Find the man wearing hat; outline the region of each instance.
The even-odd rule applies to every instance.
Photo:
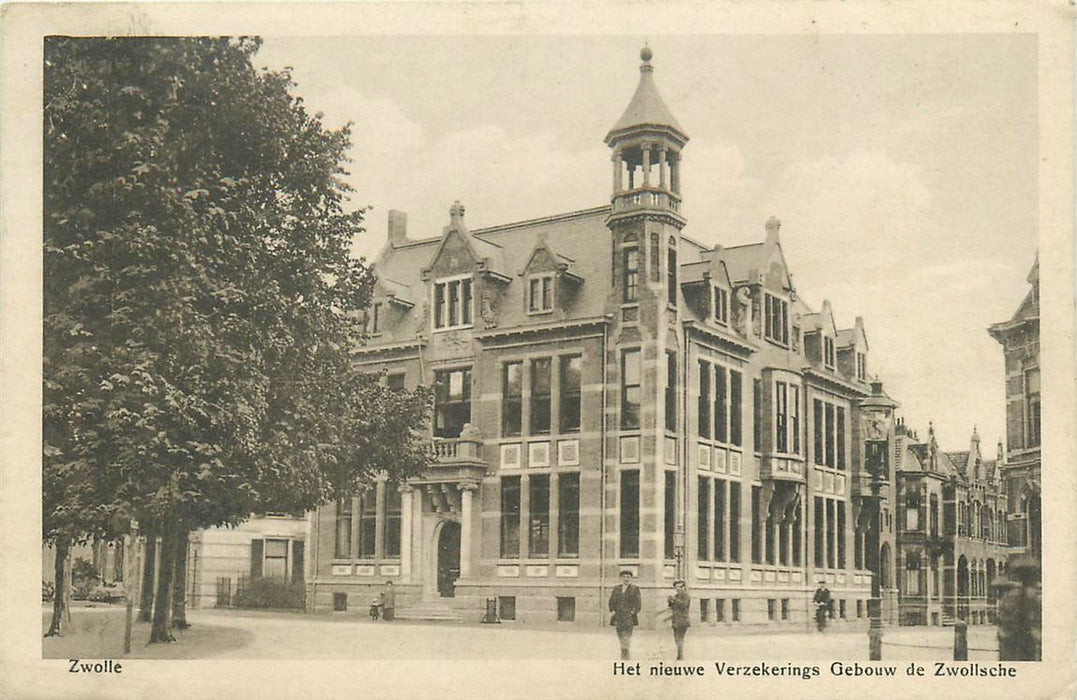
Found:
[[[690,597],[686,590],[686,583],[682,578],[673,582],[674,594],[668,597],[668,604],[671,614],[671,623],[677,651],[677,660],[683,660],[684,639],[690,623],[689,619]]]
[[[616,628],[621,650],[621,660],[629,660],[629,648],[633,629],[638,623],[638,614],[641,608],[641,596],[639,588],[631,583],[633,573],[627,569],[620,572],[621,582],[613,591],[609,600],[609,610],[613,613],[609,624]]]

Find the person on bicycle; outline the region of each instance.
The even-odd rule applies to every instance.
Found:
[[[818,631],[823,631],[826,625],[826,619],[830,612],[831,604],[831,595],[824,581],[819,581],[819,586],[815,592],[813,599],[815,606],[815,613]]]

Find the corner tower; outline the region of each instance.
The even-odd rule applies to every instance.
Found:
[[[639,83],[624,113],[605,137],[613,162],[611,208],[606,222],[611,236],[613,283],[607,298],[607,311],[612,321],[605,363],[612,390],[607,395],[606,415],[614,419],[605,450],[606,500],[610,526],[603,544],[605,575],[615,580],[618,570],[634,571],[644,592],[644,609],[657,609],[674,576],[685,576],[684,468],[678,436],[685,422],[681,405],[685,355],[679,341],[678,320],[681,301],[679,278],[681,231],[686,223],[680,212],[680,156],[688,138],[672,116],[654,84],[651,49],[642,48]]]

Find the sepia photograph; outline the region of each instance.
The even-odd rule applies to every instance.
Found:
[[[259,662],[282,662],[294,677],[277,685],[262,675],[265,697],[288,697],[321,667],[367,669],[376,697],[428,697],[493,668],[522,679],[507,697],[769,696],[796,687],[806,697],[887,697],[883,683],[960,696],[1061,698],[1072,679],[1073,545],[1073,470],[1040,463],[1073,461],[1072,174],[1050,158],[1072,150],[1072,92],[1059,130],[1044,126],[1060,95],[1049,6],[1001,2],[962,30],[924,20],[899,30],[825,20],[870,17],[866,9],[788,2],[758,8],[615,3],[599,6],[342,5],[313,8],[292,26],[283,5],[266,8],[274,23],[222,5],[229,21],[207,22],[206,11],[141,7],[86,26],[38,15],[20,56],[36,62],[24,96],[41,138],[21,144],[37,171],[14,218],[4,215],[4,337],[33,336],[4,366],[5,442],[21,456],[19,539],[22,561],[5,556],[6,575],[41,601],[20,601],[21,669],[50,668],[33,686],[4,681],[14,696],[127,697],[118,681],[227,668],[258,678]],[[233,697],[226,673],[218,687],[201,678],[178,696]],[[626,17],[597,33],[576,26],[621,10]],[[340,686],[316,685],[327,698],[365,693]],[[486,677],[473,692],[496,698],[503,686]],[[1041,264],[1047,290],[1041,363]],[[795,11],[778,26],[761,29],[782,7]],[[1049,684],[1036,669],[1068,669]],[[438,680],[417,669],[456,669]],[[1037,26],[1010,28],[1009,13]]]

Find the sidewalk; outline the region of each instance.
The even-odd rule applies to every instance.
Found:
[[[604,661],[618,658],[617,638],[611,629],[573,626],[538,628],[515,624],[485,625],[406,622],[374,622],[361,617],[210,609],[189,611],[190,629],[176,632],[178,643],[148,645],[149,623],[134,623],[130,659],[295,659],[318,660],[348,659],[391,660],[545,660]],[[806,661],[823,662],[868,660],[867,632],[729,634],[699,626],[688,631],[687,661]],[[74,635],[43,639],[44,658],[122,658],[124,607],[118,606],[73,609]],[[883,660],[952,660],[953,628],[888,628],[884,630]],[[633,637],[633,659],[643,661],[671,660],[676,656],[670,630],[638,630]],[[969,661],[993,661],[997,659],[994,627],[969,628]],[[49,619],[45,610],[43,631]]]

